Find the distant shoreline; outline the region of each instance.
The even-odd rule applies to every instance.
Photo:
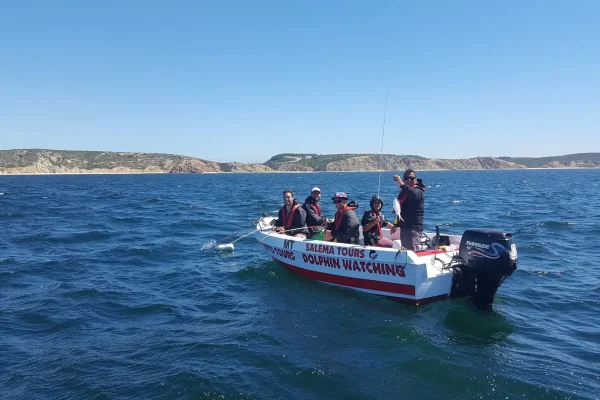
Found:
[[[376,173],[380,172],[385,173],[389,173],[402,172],[398,170],[372,171],[358,170],[356,171],[276,171],[254,172],[210,172],[188,173],[152,172],[82,172],[84,173],[72,172],[42,173],[5,173],[0,170],[0,177],[11,176],[47,176],[96,175],[221,175],[238,174],[242,175],[253,174],[302,174],[325,173]],[[558,167],[556,168],[513,168],[491,169],[417,169],[416,172],[427,172],[464,171],[516,171],[539,170],[598,170],[598,167]]]
[[[409,168],[419,171],[433,171],[543,169],[579,169],[600,168],[600,153],[582,153],[538,158],[490,157],[476,157],[465,159],[445,159],[427,158],[416,155],[372,154],[302,154],[283,153],[275,155],[263,163],[218,162],[185,156],[159,153],[144,153],[27,149],[0,150],[0,175],[83,175],[183,173],[295,173],[318,172],[364,172],[403,171]]]

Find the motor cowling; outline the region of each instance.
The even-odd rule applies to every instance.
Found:
[[[472,229],[464,231],[459,250],[459,255],[455,257],[454,278],[451,294],[452,297],[467,295],[478,308],[491,308],[497,290],[506,277],[511,275],[517,269],[517,249],[511,234],[498,230]]]

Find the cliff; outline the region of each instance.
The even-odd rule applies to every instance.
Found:
[[[219,172],[267,172],[272,170],[264,164],[221,163],[177,155],[165,154],[114,152],[84,151],[42,150],[34,149],[30,150],[0,150],[0,174],[53,174],[68,173],[77,174],[82,173],[93,174],[116,173],[130,174],[135,173],[196,173]]]
[[[456,170],[491,169],[557,168],[593,168],[600,167],[600,153],[583,153],[560,156],[535,158],[487,157],[478,157],[466,159],[430,159],[415,155],[407,155],[345,154],[327,155],[307,154],[292,154],[286,153],[274,156],[265,163],[273,170],[278,171],[376,171],[380,169],[388,171],[402,171],[408,168],[419,170],[441,170],[445,169]]]
[[[108,173],[196,173],[296,171],[300,172],[321,171],[376,171],[380,169],[388,171],[402,171],[408,168],[419,170],[432,170],[513,169],[536,168],[593,168],[600,167],[600,153],[584,153],[542,158],[480,157],[465,159],[430,159],[415,155],[404,155],[346,154],[321,155],[313,154],[279,154],[261,164],[231,162],[224,163],[171,154],[86,151],[45,150],[32,149],[28,150],[0,150],[0,174],[41,174],[82,173],[95,174]]]

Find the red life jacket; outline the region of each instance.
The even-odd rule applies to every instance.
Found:
[[[401,193],[401,194],[398,199],[401,206],[406,199],[408,195],[408,191],[404,191],[404,193]],[[413,189],[416,185],[416,183],[415,183],[412,185]]]
[[[294,214],[299,205],[297,204],[292,207],[288,217],[287,215],[285,205],[282,209],[282,213],[283,225],[286,231],[287,230],[291,229],[291,228],[293,221]]]
[[[380,221],[378,217],[379,214],[372,210],[367,210],[369,211],[365,211],[365,214],[369,213],[374,215],[375,218],[377,223],[376,224],[377,230],[380,237],[384,237],[383,236],[381,228],[381,224]]]
[[[310,204],[311,203],[307,204],[314,209],[317,215],[318,216],[322,216],[321,212],[321,208],[319,203],[314,203]]]
[[[334,221],[334,225],[336,232],[340,228],[343,217],[343,214],[350,208],[346,205],[345,204],[344,209],[337,211],[335,217]]]

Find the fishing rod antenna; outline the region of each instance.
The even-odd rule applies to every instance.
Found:
[[[386,95],[384,111],[383,126],[382,130],[381,149],[380,156],[379,171],[378,186],[378,190],[377,195],[379,198],[380,192],[381,181],[382,161],[383,149],[384,143],[385,129],[386,117],[387,109],[387,105],[389,94],[389,92],[386,92]]]

